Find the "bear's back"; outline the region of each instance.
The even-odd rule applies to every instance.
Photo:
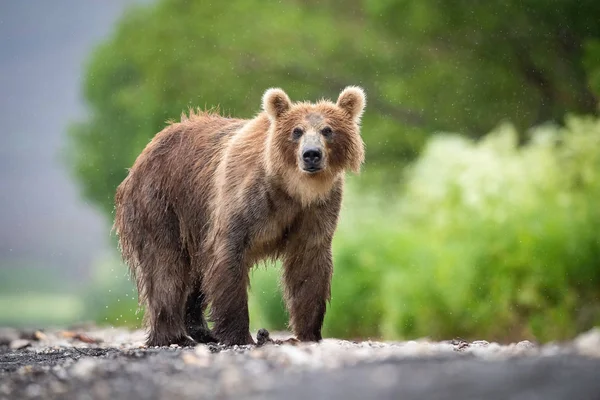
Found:
[[[172,123],[159,132],[155,136],[138,157],[131,169],[130,175],[135,175],[140,179],[153,181],[154,185],[161,184],[171,186],[175,189],[183,189],[194,183],[189,180],[195,177],[205,181],[210,179],[220,159],[228,141],[247,121],[240,119],[227,118],[216,115],[205,114],[201,115],[192,114],[190,118],[182,118],[181,122]]]
[[[153,214],[159,210],[171,210],[182,224],[187,226],[188,233],[192,235],[200,233],[208,215],[207,207],[214,189],[215,171],[228,142],[247,121],[223,117],[206,113],[199,114],[191,113],[190,117],[182,118],[181,122],[172,123],[156,134],[137,158],[124,181],[118,186],[115,200],[117,206],[134,209],[139,218],[143,214]]]

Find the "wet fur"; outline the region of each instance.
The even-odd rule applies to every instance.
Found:
[[[149,330],[147,345],[191,344],[218,341],[228,345],[254,343],[249,331],[247,295],[249,269],[257,262],[267,259],[282,259],[284,296],[290,315],[290,326],[300,341],[316,341],[321,339],[321,328],[330,294],[330,282],[332,273],[331,242],[337,223],[342,197],[345,170],[358,171],[364,159],[364,146],[358,129],[364,104],[364,93],[359,88],[349,87],[342,92],[337,102],[292,103],[281,89],[269,89],[263,99],[263,112],[249,120],[222,117],[216,112],[191,112],[158,133],[142,152],[117,190],[115,224],[121,251],[137,284],[140,303],[146,307],[145,323]],[[309,175],[298,168],[298,145],[290,139],[291,131],[300,124],[314,130],[326,123],[334,129],[333,139],[326,143],[326,168],[318,174]],[[213,330],[209,330],[204,314],[209,304]]]

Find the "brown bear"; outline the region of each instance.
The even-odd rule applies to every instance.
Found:
[[[338,222],[346,169],[358,173],[364,158],[364,145],[360,133],[360,121],[365,105],[365,95],[361,88],[350,86],[341,92],[336,103],[328,101],[293,103],[284,91],[276,88],[267,90],[263,97],[263,111],[250,120],[223,117],[216,112],[199,111],[181,115],[181,122],[172,122],[155,136],[139,156],[115,194],[116,212],[114,225],[123,257],[136,281],[140,303],[146,306],[145,323],[149,329],[147,341],[148,346],[187,345],[217,341],[227,345],[254,344],[249,329],[248,301],[249,270],[255,263],[267,259],[281,259],[283,266],[284,297],[290,316],[290,326],[299,341],[319,341],[327,303],[330,298],[330,283],[332,275],[332,238]],[[209,304],[214,328],[210,331],[203,313]]]

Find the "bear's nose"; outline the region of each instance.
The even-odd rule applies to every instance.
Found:
[[[305,163],[313,165],[317,164],[321,161],[322,155],[322,153],[320,149],[316,148],[310,148],[312,149],[308,149],[303,152],[303,159]]]

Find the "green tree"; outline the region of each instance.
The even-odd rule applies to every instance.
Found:
[[[312,99],[323,96],[334,97],[345,84],[364,85],[368,96],[368,106],[364,121],[364,134],[368,149],[368,170],[378,166],[399,167],[418,154],[429,133],[440,130],[458,131],[475,138],[490,130],[499,120],[508,119],[523,129],[543,120],[561,120],[565,112],[596,113],[599,76],[600,3],[589,0],[577,2],[528,0],[494,3],[439,0],[285,1],[270,5],[256,0],[236,0],[228,2],[196,2],[181,0],[163,0],[153,5],[133,7],[121,20],[112,36],[95,50],[88,65],[83,94],[90,108],[89,118],[71,126],[67,161],[82,186],[84,196],[111,214],[114,191],[143,147],[168,119],[175,118],[189,106],[216,106],[236,116],[250,117],[258,111],[260,96],[267,87],[282,86],[296,99]]]
[[[562,122],[565,112],[597,113],[597,98],[589,86],[589,76],[584,69],[585,47],[590,40],[600,38],[600,2],[586,0],[577,2],[536,0],[493,2],[434,0],[417,1],[409,0],[366,0],[368,14],[392,37],[407,38],[401,57],[406,61],[401,63],[402,75],[412,74],[411,85],[398,100],[402,101],[416,93],[419,100],[436,102],[422,104],[434,118],[444,121],[444,126],[480,133],[490,129],[500,119],[507,117],[525,127],[551,120]],[[598,57],[590,68],[598,68],[600,64]]]

